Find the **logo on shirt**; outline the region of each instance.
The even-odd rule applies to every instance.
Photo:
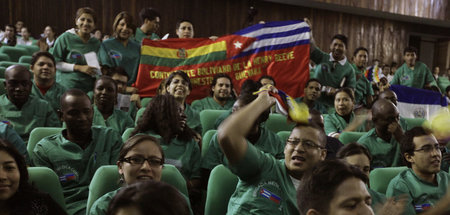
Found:
[[[270,200],[276,203],[276,204],[280,204],[281,200],[281,198],[268,190],[264,188],[261,188],[259,192],[261,196]]]
[[[120,52],[116,51],[111,51],[109,52],[110,58],[120,60],[122,59],[122,56]]]
[[[60,182],[66,182],[71,181],[76,179],[76,175],[73,173],[68,173],[70,174],[66,174],[64,175],[59,177]]]
[[[431,204],[427,203],[423,204],[421,204],[413,206],[415,207],[415,211],[418,212],[422,212],[431,208]]]
[[[401,81],[405,81],[410,80],[410,76],[408,75],[404,76],[401,78]]]
[[[76,54],[72,54],[71,57],[71,58],[76,59],[81,59],[82,57],[82,55],[78,53],[74,53]]]
[[[60,182],[68,182],[77,180],[79,177],[78,171],[74,168],[73,167],[66,164],[62,164],[62,165],[57,167],[55,170],[55,171],[59,177]]]

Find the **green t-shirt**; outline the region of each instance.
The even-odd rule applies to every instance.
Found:
[[[392,135],[390,142],[387,142],[377,136],[375,129],[376,128],[372,128],[372,129],[358,139],[358,143],[366,147],[372,156],[371,167],[373,168],[390,167],[401,166],[401,156],[400,145]]]
[[[67,131],[63,129],[62,133],[57,134],[46,137],[39,142],[33,150],[34,154],[30,156],[34,166],[42,166],[50,168],[58,175],[66,202],[68,214],[85,214],[86,206],[89,193],[89,185],[96,170],[103,165],[112,165],[116,164],[122,144],[122,139],[119,133],[111,129],[97,126],[93,126],[91,130],[92,132],[92,141],[84,150],[78,145],[68,140],[64,137]]]
[[[336,113],[332,113],[334,114],[328,114],[324,119],[324,125],[325,133],[329,136],[331,136],[336,133],[340,133],[347,127],[349,123],[346,122],[345,119]],[[356,132],[363,132],[365,131],[364,124],[361,124],[356,130]],[[349,122],[353,121],[355,117],[355,115],[352,111]]]
[[[238,214],[242,215],[251,214],[298,214],[297,200],[296,198],[297,192],[290,175],[287,172],[284,160],[277,160],[271,155],[261,151],[251,144],[247,143],[248,147],[243,159],[233,166],[229,167],[232,172],[239,177],[239,181],[234,192],[229,201],[227,214]]]
[[[56,62],[64,62],[72,64],[83,65],[87,65],[84,54],[91,52],[97,53],[99,49],[101,44],[99,40],[94,37],[90,38],[87,43],[84,43],[81,38],[77,35],[73,29],[67,31],[58,37],[55,42],[53,49],[51,51],[55,58]],[[57,72],[56,81],[69,89],[74,88],[80,89],[87,92],[93,89],[94,85],[95,77],[86,74],[78,71],[62,71],[58,70]]]
[[[192,102],[191,107],[198,112],[202,112],[201,111],[206,109],[221,110],[228,110],[232,108],[235,101],[234,99],[228,99],[225,105],[223,106],[222,106],[213,99],[213,97],[205,97],[205,98],[198,100],[194,100],[196,101]]]
[[[182,141],[176,138],[172,139],[170,143],[166,144],[163,140],[161,136],[150,130],[145,132],[145,134],[153,136],[159,139],[162,148],[164,152],[165,158],[165,164],[170,164],[175,166],[179,170],[186,180],[196,179],[201,177],[200,167],[201,163],[201,154],[200,149],[196,141],[193,139],[187,142]]]
[[[255,144],[254,142],[254,146],[258,149],[273,156],[277,159],[284,159],[284,150],[285,144],[278,136],[278,135],[264,127],[265,126],[260,126],[261,133],[259,138]],[[211,139],[208,150],[206,154],[202,159],[202,163],[201,167],[205,169],[212,170],[216,166],[220,164],[228,165],[228,162],[221,149],[219,145],[217,137],[217,132]]]
[[[17,149],[17,151],[25,157],[28,158],[28,154],[26,146],[22,139],[20,137],[12,127],[5,123],[1,122],[0,123],[0,138],[1,138],[8,141],[10,143]]]
[[[137,28],[136,29],[135,34],[133,39],[140,45],[141,45],[144,38],[145,38],[153,40],[159,40],[160,38],[157,34],[153,33],[150,36],[145,34],[139,27]]]
[[[186,124],[197,133],[202,134],[202,127],[201,125],[199,112],[191,107],[190,105],[186,104],[185,103],[185,108],[184,112],[187,118],[187,120]]]
[[[120,134],[124,134],[123,133],[127,128],[131,128],[134,127],[134,122],[128,113],[117,109],[114,109],[113,114],[109,116],[106,120],[104,119],[102,114],[101,113],[98,109],[96,105],[94,105],[93,125],[106,127],[111,128],[115,130]]]
[[[38,98],[45,100],[50,104],[55,112],[60,109],[60,98],[68,89],[65,87],[55,82],[52,87],[49,88],[45,94],[46,95],[42,95],[41,91],[39,89],[36,85],[34,81],[33,82],[32,92],[31,94]]]
[[[328,114],[328,110],[327,106],[323,104],[317,100],[314,103],[314,107],[312,108],[322,113],[323,114]],[[303,97],[299,97],[295,99],[296,102],[301,103],[303,101]]]
[[[423,211],[437,203],[445,194],[450,180],[450,176],[446,172],[442,171],[438,172],[436,176],[437,185],[431,184],[420,179],[414,172],[411,168],[406,169],[393,178],[389,184],[386,193],[387,198],[404,194],[408,195],[408,200],[404,214],[407,215],[415,214]]]
[[[376,191],[373,190],[367,187],[367,189],[371,197],[372,201],[371,206],[375,213],[377,213],[376,209],[380,206],[382,206],[386,201],[387,200],[385,195]]]
[[[433,86],[437,86],[435,79],[434,79],[430,70],[424,63],[417,61],[414,66],[414,70],[412,70],[408,67],[406,63],[405,63],[396,70],[394,77],[390,83],[392,85],[401,85],[410,87],[423,89],[423,87],[427,84],[429,84]]]
[[[53,109],[47,101],[40,99],[30,95],[28,101],[24,104],[20,110],[8,99],[6,94],[0,96],[0,119],[7,121],[9,121],[13,128],[26,143],[28,141],[29,135],[32,130],[37,127],[60,127],[61,123],[59,119]]]
[[[356,105],[362,104],[367,105],[367,101],[366,98],[368,95],[372,95],[373,97],[374,93],[373,90],[372,85],[366,77],[362,74],[360,78],[356,81],[355,96]],[[357,71],[355,75],[362,73],[359,71],[355,64],[351,64],[355,71]]]
[[[130,85],[136,81],[138,68],[140,59],[140,45],[134,40],[128,40],[128,43],[126,47],[119,41],[115,38],[111,38],[102,42],[100,47],[99,54],[99,59],[102,65],[106,65],[110,67],[117,67],[119,66],[124,68],[129,75],[129,79],[127,84]]]

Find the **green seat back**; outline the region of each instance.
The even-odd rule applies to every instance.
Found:
[[[2,95],[6,93],[6,90],[4,84],[5,80],[6,79],[2,78],[0,80],[0,95]]]
[[[202,131],[202,135],[203,135],[209,130],[214,129],[214,125],[218,117],[223,114],[227,112],[227,110],[215,110],[207,109],[200,112],[200,122],[203,130]]]
[[[0,66],[0,78],[3,78],[4,80],[5,76],[6,67]]]
[[[10,59],[9,55],[8,55],[4,53],[0,52],[0,61],[10,61]]]
[[[31,64],[32,57],[30,56],[21,56],[19,59],[19,63],[24,63]]]
[[[22,63],[10,61],[1,61],[0,64],[1,67],[5,67],[6,68],[13,65],[22,65],[28,68],[29,70],[31,66],[29,63]]]
[[[144,112],[145,111],[145,107],[142,107],[137,111],[135,120],[135,124],[136,126],[140,118]]]
[[[268,119],[265,123],[266,128],[276,133],[280,131],[290,131],[295,127],[295,123],[291,123],[287,122],[287,117],[283,115],[275,113],[276,114],[270,114]]]
[[[203,158],[206,154],[210,145],[211,140],[215,133],[216,134],[217,132],[218,131],[213,129],[208,131],[203,135],[202,142],[201,157]]]
[[[29,51],[25,48],[18,47],[6,46],[2,46],[1,52],[8,55],[10,59],[10,61],[17,62],[18,62],[19,58],[24,55],[31,55],[27,52]]]
[[[45,167],[28,167],[29,181],[32,185],[42,192],[47,193],[51,196],[53,200],[61,206],[66,211],[66,206],[62,188],[60,183],[59,178],[53,170],[49,168]]]
[[[437,81],[439,87],[441,91],[441,92],[445,94],[445,89],[448,88],[446,87],[450,85],[450,82],[448,78],[446,77],[439,77]]]
[[[87,212],[89,212],[93,204],[96,200],[102,196],[107,193],[115,190],[120,187],[119,182],[120,177],[117,165],[106,165],[97,169],[93,177],[89,186],[89,194],[87,204]],[[162,173],[161,181],[168,183],[176,188],[182,193],[188,197],[188,193],[185,179],[183,177],[176,167],[169,164],[165,164],[163,168]]]
[[[38,128],[34,128],[30,133],[30,134],[27,146],[27,151],[29,155],[30,156],[34,155],[33,151],[36,145],[39,141],[45,137],[61,132],[63,129],[64,128],[56,127],[36,127]]]
[[[344,145],[349,143],[356,142],[357,142],[358,139],[365,134],[367,133],[365,132],[342,132],[339,137],[339,141],[343,143],[341,144],[345,144]]]
[[[236,188],[238,181],[238,177],[231,172],[231,171],[222,164],[215,167],[211,172],[210,177],[208,182],[207,193],[205,208],[204,215],[225,215],[227,212],[227,208],[229,200],[231,196],[234,192]]]
[[[148,103],[153,99],[150,97],[145,97],[147,98],[142,98],[141,101],[141,107],[143,108],[147,107]]]
[[[40,48],[36,45],[17,45],[14,47],[22,48],[27,50],[27,55],[31,56],[32,55],[36,52],[40,51]]]
[[[277,134],[282,141],[282,142],[286,142],[291,132],[292,131],[281,131],[277,133]]]
[[[408,128],[421,127],[426,120],[427,119],[421,118],[404,118],[406,123],[408,126]]]
[[[401,172],[409,168],[404,166],[402,167],[392,167],[378,168],[371,171],[369,177],[370,184],[370,188],[375,191],[385,194],[388,186],[391,180]]]
[[[122,137],[123,142],[126,142],[130,136],[132,132],[134,129],[135,128],[128,128],[123,132]]]

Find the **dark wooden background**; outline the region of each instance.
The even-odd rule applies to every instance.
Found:
[[[450,36],[450,29],[419,24],[396,21],[382,18],[376,18],[339,12],[261,1],[233,0],[104,0],[2,0],[0,10],[0,24],[14,23],[18,20],[22,20],[35,37],[41,33],[46,25],[51,25],[56,27],[58,34],[74,26],[74,18],[77,8],[87,6],[92,7],[98,15],[97,27],[107,34],[111,33],[113,18],[121,11],[128,11],[133,14],[137,25],[141,25],[137,14],[142,7],[154,7],[161,13],[161,25],[158,34],[161,36],[168,33],[175,37],[175,24],[178,18],[186,18],[192,20],[194,24],[196,37],[207,37],[211,35],[219,36],[232,33],[247,26],[248,7],[253,6],[259,11],[254,21],[262,20],[266,21],[300,19],[309,16],[313,23],[313,31],[317,43],[324,51],[328,51],[330,39],[335,33],[342,33],[349,37],[347,56],[351,57],[353,50],[359,46],[368,47],[370,60],[377,58],[384,63],[402,62],[402,51],[408,44],[410,34],[431,34],[439,38],[439,43],[447,47]],[[321,2],[345,5],[425,18],[450,21],[448,0],[314,0]],[[448,64],[448,56],[437,56],[435,61],[441,57]],[[440,61],[435,64],[442,64]]]

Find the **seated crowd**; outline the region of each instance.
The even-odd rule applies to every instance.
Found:
[[[25,45],[37,45],[40,50],[31,56],[30,70],[22,64],[9,66],[5,72],[5,94],[0,97],[0,214],[204,214],[205,203],[203,197],[214,168],[222,164],[239,179],[232,195],[227,198],[227,214],[435,214],[449,214],[450,210],[448,139],[437,137],[429,128],[411,126],[399,113],[396,93],[389,89],[390,85],[400,85],[440,92],[436,77],[425,64],[417,61],[417,49],[408,46],[404,51],[404,63],[396,69],[392,66],[382,66],[379,81],[365,74],[368,69],[377,72],[378,64],[368,68],[368,49],[363,47],[356,48],[351,59],[346,58],[347,36],[338,34],[331,38],[329,54],[317,47],[311,34],[310,60],[316,65],[311,69],[313,76],[305,80],[304,97],[294,98],[309,108],[309,122],[293,124],[286,139],[266,126],[271,114],[277,114],[274,106],[277,101],[272,95],[284,87],[276,84],[277,77],[263,75],[257,80],[246,79],[241,86],[234,86],[233,81],[226,73],[214,75],[208,96],[188,104],[187,99],[193,89],[189,76],[184,71],[176,71],[160,84],[157,95],[146,104],[133,84],[136,80],[143,38],[160,40],[156,33],[161,17],[153,8],[143,8],[139,14],[141,26],[136,28],[132,14],[120,12],[113,21],[113,37],[101,41],[93,36],[97,20],[95,12],[86,6],[76,12],[75,27],[56,37],[53,27],[46,26],[43,36],[35,44],[23,22],[15,26],[8,24],[0,35],[0,41],[4,46]],[[65,202],[65,208],[30,184],[27,165],[33,167],[48,167],[58,176]],[[116,165],[120,181],[116,190],[111,190],[99,198],[88,208],[89,187],[96,171],[105,165]],[[369,178],[373,169],[404,168],[388,183],[386,192],[379,192],[370,187]],[[162,179],[165,165],[174,165],[184,180],[187,193],[165,184]],[[222,110],[222,115],[214,119],[214,133],[208,142],[203,141],[206,129],[202,127],[199,113],[206,110]],[[55,133],[41,139],[28,151],[32,130],[40,127],[62,128]],[[176,24],[176,35],[180,38],[194,38],[194,26],[190,20],[182,20]],[[102,69],[87,65],[85,53],[96,52]],[[356,142],[342,144],[341,135],[349,132],[360,132],[361,136]],[[112,180],[103,183],[118,183]]]

